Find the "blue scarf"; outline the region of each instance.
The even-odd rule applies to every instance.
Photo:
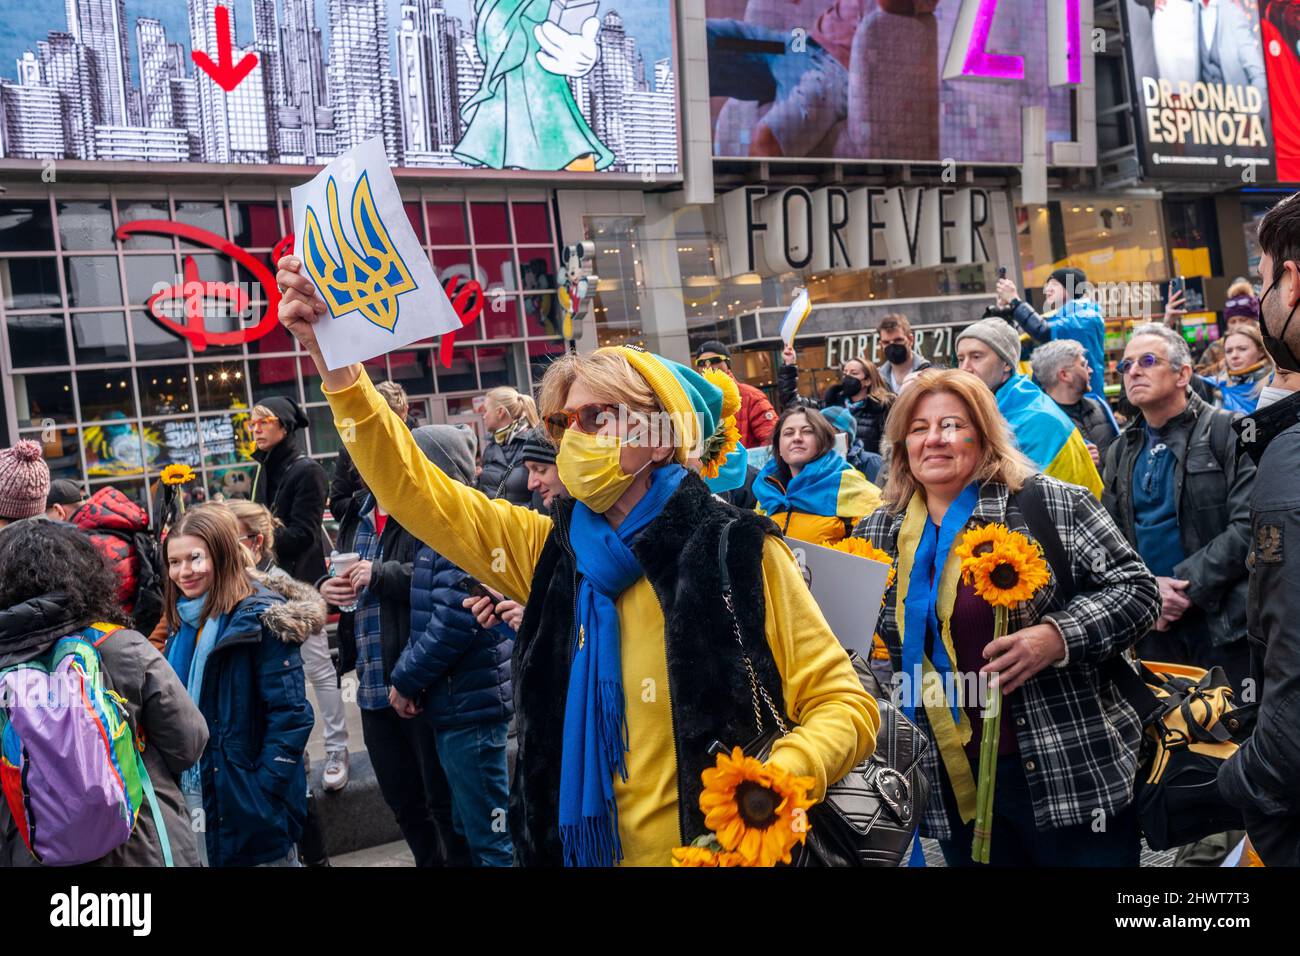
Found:
[[[225,626],[229,615],[207,618],[200,633],[198,625],[207,594],[191,598],[183,598],[177,601],[177,610],[181,620],[180,629],[167,648],[167,660],[182,680],[194,703],[198,706],[207,660]],[[183,793],[199,793],[199,763],[182,772],[181,787]]]
[[[682,466],[673,464],[654,470],[648,491],[615,531],[606,519],[579,502],[574,505],[570,537],[582,580],[577,591],[575,651],[570,672],[564,713],[559,810],[559,826],[565,866],[610,866],[622,858],[613,785],[614,773],[627,780],[625,752],[630,749],[621,670],[621,633],[615,599],[643,576],[643,570],[629,546],[634,537],[655,519],[687,473]]]
[[[786,512],[796,512],[829,517],[841,515],[856,517],[862,513],[852,514],[841,508],[841,486],[847,473],[857,474],[856,469],[834,450],[830,450],[806,464],[783,490],[777,482],[777,460],[774,456],[765,464],[752,484],[752,490],[764,514],[771,515]]]
[[[902,672],[911,678],[921,673],[924,646],[931,645],[930,661],[946,687],[950,686],[948,677],[953,671],[956,662],[949,660],[942,638],[936,608],[940,579],[952,546],[967,524],[979,500],[979,487],[972,482],[953,502],[945,513],[941,527],[936,528],[932,520],[927,520],[914,557],[904,609],[905,638],[902,649]],[[903,703],[904,714],[915,722],[919,691],[914,690]],[[960,707],[956,701],[951,704],[954,722],[960,720]],[[914,639],[923,634],[926,640]]]

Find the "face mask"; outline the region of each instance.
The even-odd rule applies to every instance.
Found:
[[[1264,387],[1261,391],[1257,405],[1257,409],[1262,409],[1266,407],[1289,397],[1294,393],[1287,389],[1271,385]]]
[[[884,349],[884,355],[887,361],[893,364],[901,364],[908,359],[908,350],[907,346],[901,343],[888,344]]]
[[[854,376],[845,375],[842,380],[841,385],[842,391],[845,397],[852,399],[862,390],[863,386],[861,381]]]
[[[619,499],[639,474],[654,462],[648,462],[634,474],[628,475],[619,463],[623,443],[608,436],[589,435],[576,429],[569,429],[564,434],[556,459],[560,479],[571,496],[580,501],[596,513],[603,514]]]
[[[1274,337],[1270,333],[1263,306],[1268,296],[1277,286],[1285,272],[1285,263],[1280,263],[1282,270],[1260,299],[1260,330],[1265,348],[1277,367],[1290,372],[1300,372],[1300,362],[1285,342],[1285,333],[1296,310],[1294,306],[1288,315],[1278,336]]]

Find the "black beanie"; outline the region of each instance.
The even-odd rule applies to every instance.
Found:
[[[1080,298],[1084,293],[1083,285],[1087,282],[1085,273],[1080,269],[1068,267],[1064,267],[1055,270],[1050,274],[1049,279],[1059,282],[1073,298]]]
[[[287,432],[308,427],[309,422],[307,416],[297,402],[287,396],[272,396],[255,403],[270,410]]]
[[[557,450],[548,437],[540,428],[532,428],[523,434],[524,442],[521,453],[522,460],[526,462],[531,461],[546,464],[555,464]]]

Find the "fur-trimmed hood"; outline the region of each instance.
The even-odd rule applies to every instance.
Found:
[[[234,632],[237,619],[247,610],[256,613],[267,628],[280,640],[290,644],[302,644],[309,637],[325,628],[327,614],[324,600],[314,588],[293,578],[277,567],[265,573],[250,570],[249,575],[262,589],[237,607],[229,629]],[[282,596],[283,601],[272,600],[271,594]]]

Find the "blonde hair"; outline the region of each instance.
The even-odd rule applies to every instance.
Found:
[[[536,427],[540,422],[537,406],[531,396],[522,394],[510,386],[499,386],[489,390],[484,394],[485,402],[488,406],[503,408],[509,413],[512,421],[516,421],[521,417],[526,418],[530,426]]]
[[[971,418],[971,425],[980,436],[982,450],[970,480],[982,484],[990,480],[1004,483],[1012,493],[1020,489],[1027,478],[1038,470],[1016,447],[991,391],[978,377],[966,371],[951,369],[926,369],[919,374],[894,404],[886,421],[885,440],[891,454],[891,463],[883,498],[894,512],[902,511],[921,486],[911,472],[906,442],[910,424],[921,401],[932,394],[946,393],[954,396],[966,406]]]
[[[250,411],[250,417],[254,419],[273,418],[283,426],[283,422],[280,422],[280,417],[273,411],[265,405],[259,404],[253,407]]]
[[[264,556],[272,553],[277,530],[283,528],[283,523],[271,513],[266,506],[249,500],[236,499],[222,502],[240,524],[249,528],[253,533],[261,535],[263,539],[262,547]],[[259,557],[254,555],[255,560]]]
[[[651,386],[623,356],[612,350],[600,350],[586,355],[567,354],[559,358],[548,367],[541,384],[540,399],[542,419],[548,419],[553,415],[564,410],[568,395],[574,383],[580,381],[599,401],[622,406],[649,415],[663,410]]]
[[[841,372],[846,375],[849,362],[857,362],[863,366],[866,379],[863,384],[863,392],[859,394],[858,398],[867,397],[882,405],[889,406],[895,401],[896,395],[887,387],[879,370],[864,356],[860,355],[846,360],[841,365]]]
[[[390,408],[399,415],[409,411],[409,400],[406,392],[401,384],[391,381],[386,381],[375,385],[376,391],[383,397]]]

